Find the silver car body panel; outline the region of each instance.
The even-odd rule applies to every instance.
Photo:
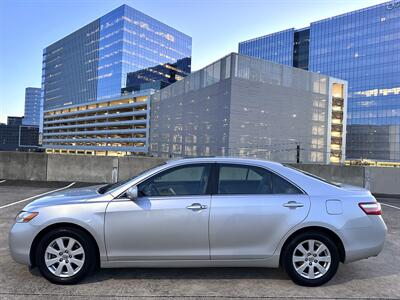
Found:
[[[195,158],[171,161],[148,171],[105,194],[99,194],[96,187],[68,190],[48,195],[32,202],[23,209],[27,211],[38,211],[39,215],[28,223],[15,223],[10,232],[10,248],[12,256],[17,262],[30,265],[29,253],[34,237],[42,230],[52,225],[62,223],[71,223],[86,229],[94,238],[99,248],[101,267],[206,267],[210,266],[255,267],[279,267],[279,257],[285,241],[295,232],[307,227],[321,227],[331,230],[341,239],[345,250],[345,263],[378,255],[383,247],[387,228],[380,216],[366,215],[358,206],[359,202],[376,201],[370,192],[362,188],[346,186],[335,186],[305,175],[300,172],[277,163],[251,159],[221,158]],[[134,201],[121,197],[127,189],[166,169],[194,163],[224,163],[259,166],[278,174],[304,191],[302,195],[213,195],[182,197],[141,197]],[[193,211],[185,208],[195,202],[208,207],[200,211]],[[304,205],[296,208],[282,206],[290,200]]]
[[[11,254],[15,261],[25,264],[31,265],[30,256],[30,251],[34,238],[44,229],[53,225],[62,223],[71,224],[82,227],[92,235],[98,246],[101,260],[107,260],[107,255],[104,240],[104,216],[108,203],[114,198],[109,194],[103,195],[97,194],[98,185],[92,187],[66,190],[50,194],[34,201],[27,205],[23,210],[26,211],[40,211],[39,215],[28,223],[15,223],[12,228],[9,235],[9,241]]]
[[[211,251],[210,255],[212,260],[229,259],[256,259],[267,258],[273,255],[282,237],[289,230],[304,220],[308,213],[310,206],[310,201],[308,195],[213,195],[212,199],[209,230],[210,234],[210,247]],[[303,204],[303,207],[291,208],[282,206],[289,201],[293,201]]]
[[[210,195],[205,196],[155,197],[142,197],[134,202],[129,199],[124,199],[111,201],[107,209],[105,221],[105,236],[109,261],[125,260],[164,259],[198,259],[205,260],[209,259],[209,242],[208,231],[209,213],[208,209],[197,211],[188,210],[186,207],[196,203],[210,207]]]

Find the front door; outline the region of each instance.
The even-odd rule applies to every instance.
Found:
[[[176,166],[153,176],[138,185],[139,198],[133,201],[123,196],[112,201],[107,208],[105,220],[105,236],[108,259],[112,261],[157,260],[210,259],[209,247],[208,228],[210,201],[211,196],[208,191],[211,164],[189,164],[191,165]]]
[[[215,260],[224,259],[257,259],[269,257],[274,253],[280,241],[291,228],[302,221],[307,215],[310,205],[309,197],[295,186],[283,178],[261,167],[230,164],[220,164],[216,195],[212,195],[210,219],[210,237],[211,259]]]

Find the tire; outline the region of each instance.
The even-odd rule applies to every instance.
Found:
[[[91,237],[84,231],[76,228],[67,227],[55,229],[45,234],[39,242],[36,251],[36,260],[38,268],[43,277],[53,283],[60,284],[74,284],[82,280],[85,276],[94,271],[96,264],[97,253]]]
[[[294,282],[299,285],[312,287],[322,285],[327,282],[336,274],[340,260],[338,248],[330,237],[322,233],[313,231],[314,232],[305,232],[300,234],[290,241],[283,251],[282,264],[286,272],[292,280]]]

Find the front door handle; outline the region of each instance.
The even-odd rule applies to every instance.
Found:
[[[283,204],[284,207],[293,208],[303,207],[304,205],[305,204],[294,201],[290,201],[288,202]]]
[[[195,211],[197,211],[207,209],[207,205],[202,205],[199,203],[194,203],[190,205],[185,208]]]

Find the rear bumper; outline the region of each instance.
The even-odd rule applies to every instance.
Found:
[[[387,228],[381,216],[369,216],[371,224],[372,225],[368,227],[358,228],[348,228],[342,231],[343,235],[343,241],[345,245],[345,253],[346,251],[345,263],[347,263],[371,257],[376,256],[383,250],[387,232]]]
[[[34,227],[27,223],[15,223],[12,227],[9,233],[9,245],[10,253],[12,257],[16,262],[30,266],[31,266],[30,255],[30,251],[33,240],[37,233]]]

